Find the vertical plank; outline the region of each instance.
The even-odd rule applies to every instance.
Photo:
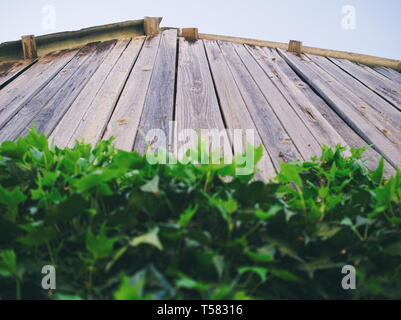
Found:
[[[395,83],[401,84],[401,73],[393,69],[381,66],[374,66],[376,67],[372,67],[375,71],[383,75],[392,81],[397,82]]]
[[[382,132],[386,135],[389,140],[396,144],[398,144],[401,140],[401,112],[399,111],[377,94],[344,71],[325,57],[311,55],[307,55],[308,58],[336,79],[340,83],[350,91],[353,91],[349,95],[349,99],[354,95],[358,97],[353,99],[357,102],[356,106],[361,114],[363,116],[377,127]]]
[[[369,146],[332,108],[318,95],[312,89],[307,83],[303,81],[275,50],[267,48],[266,50],[270,51],[273,55],[272,62],[273,66],[277,62],[282,78],[288,79],[295,85],[305,98],[321,115],[349,146],[356,149],[357,149]],[[369,169],[373,170],[376,169],[378,163],[381,157],[381,155],[372,148],[368,148],[364,154],[363,159]],[[386,161],[385,170],[388,176],[391,176],[395,171],[393,167]],[[272,79],[276,78],[273,73],[272,73]],[[316,117],[314,112],[313,115]]]
[[[41,59],[31,68],[22,74],[2,90],[0,92],[0,128],[4,126],[29,100],[43,89],[74,57],[79,50],[71,50],[69,51],[64,51],[54,54],[49,55]]]
[[[166,137],[170,137],[169,126],[169,122],[173,121],[175,84],[177,45],[177,30],[167,30],[162,33],[159,47],[151,80],[149,86],[142,115],[135,140],[134,150],[141,154],[145,153],[148,147],[152,147],[152,142],[147,142],[145,138],[149,130],[155,129],[159,129],[163,131]],[[169,147],[167,144],[163,148],[168,151]]]
[[[91,78],[85,87],[78,96],[56,127],[50,136],[50,140],[59,147],[62,148],[66,147],[86,114],[90,108],[96,97],[114,66],[129,43],[129,40],[119,40],[114,47],[104,60],[99,68]],[[102,108],[102,104],[98,104],[98,108]]]
[[[69,64],[61,71],[54,78],[42,91],[25,105],[7,124],[0,133],[0,140],[15,140],[19,135],[23,135],[29,128],[31,123],[35,123],[35,126],[38,131],[49,135],[58,121],[64,114],[72,102],[93,73],[97,68],[101,60],[115,42],[106,42],[98,45],[94,44],[89,45],[83,48]]]
[[[267,151],[271,158],[276,168],[279,168],[280,163],[303,159],[301,155],[295,146],[292,140],[284,128],[259,88],[241,60],[231,43],[219,41],[218,43],[244,100],[250,114]]]
[[[267,75],[278,89],[311,132],[320,145],[325,145],[333,147],[339,144],[346,146],[348,145],[341,136],[320,113],[315,107],[314,105],[302,91],[302,85],[295,83],[286,73],[284,69],[289,65],[279,56],[275,50],[268,48],[245,46],[253,56]]]
[[[388,140],[386,136],[367,120],[358,112],[354,102],[349,98],[350,94],[346,88],[337,83],[335,79],[312,63],[307,61],[305,56],[299,57],[285,51],[278,49],[280,53],[287,62],[297,73],[301,75],[303,79],[323,97],[328,104],[362,137],[370,144],[373,144],[376,149],[383,154],[386,159],[392,164],[399,167],[401,164],[401,152],[398,147]]]
[[[367,67],[365,68],[362,66],[347,60],[328,58],[334,63],[360,81],[366,86],[381,96],[389,102],[399,110],[401,111],[401,84],[396,83],[390,80],[384,76]]]
[[[276,171],[268,153],[262,142],[259,134],[245,103],[222,53],[219,46],[216,41],[204,40],[204,43],[216,88],[224,117],[228,128],[230,129],[253,130],[254,134],[254,142],[255,146],[263,145],[263,157],[257,167],[260,171],[255,177],[265,181],[275,176]],[[237,154],[244,154],[247,141],[243,139],[241,148],[236,149],[237,145],[234,143],[234,152]]]
[[[68,146],[72,147],[77,140],[82,140],[93,145],[100,141],[104,133],[105,129],[123,89],[129,75],[133,67],[145,40],[144,38],[134,38],[128,45],[122,53],[117,62],[114,62],[114,54],[111,61],[107,61],[107,65],[114,67],[98,90],[93,100],[84,114],[77,122],[77,127],[68,141]],[[120,52],[120,47],[117,52]]]
[[[175,150],[178,152],[185,142],[178,141],[179,134],[182,133],[187,129],[199,130],[204,129],[221,131],[225,129],[208,63],[204,47],[202,41],[190,42],[181,37],[179,40],[179,57],[177,79],[176,106],[176,121]],[[197,144],[192,142],[184,144],[192,149],[196,148]],[[229,139],[228,134],[223,134],[225,141]],[[209,146],[209,151],[215,151],[213,147]],[[182,155],[176,154],[180,157]]]
[[[131,73],[123,90],[120,98],[112,115],[103,138],[108,139],[115,136],[114,143],[116,147],[130,152],[133,148],[136,135],[150,81],[155,62],[158,49],[160,44],[161,34],[157,36],[147,38]]]
[[[246,49],[243,45],[234,45],[235,48],[241,59],[264,95],[276,115],[289,135],[302,156],[306,161],[315,156],[321,155],[321,148],[318,142],[309,129],[277,88],[274,85],[269,77],[265,73],[255,60]]]

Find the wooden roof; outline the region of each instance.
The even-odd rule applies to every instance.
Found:
[[[179,129],[193,128],[198,129],[255,129],[257,134],[255,144],[263,144],[266,155],[260,166],[262,178],[272,177],[281,162],[299,159],[308,160],[313,156],[320,155],[322,145],[334,146],[340,144],[356,148],[373,145],[365,154],[368,166],[373,169],[381,155],[385,156],[387,173],[394,172],[395,167],[401,168],[401,74],[396,70],[381,66],[368,66],[345,60],[304,53],[295,54],[282,49],[251,45],[229,41],[201,39],[191,42],[178,36],[176,29],[168,29],[153,37],[142,36],[91,43],[77,48],[55,52],[31,62],[4,63],[0,68],[0,141],[13,140],[26,133],[34,121],[37,129],[49,136],[59,147],[72,146],[78,138],[91,143],[114,136],[116,147],[144,152],[146,145],[141,133],[158,127],[169,134],[169,121],[175,120]]]

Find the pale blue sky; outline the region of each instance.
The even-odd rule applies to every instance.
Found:
[[[291,39],[303,41],[305,45],[362,53],[397,59],[401,59],[401,43],[399,33],[401,29],[401,0],[235,0],[121,0],[106,1],[102,0],[16,0],[9,1],[1,0],[0,11],[0,42],[19,39],[21,35],[28,34],[38,35],[62,31],[66,31],[121,21],[139,19],[145,16],[164,16],[162,26],[183,27],[198,27],[201,32],[254,38],[264,40],[287,42]],[[356,30],[346,30],[342,28],[342,9],[344,5],[353,5],[356,10]],[[42,10],[45,5],[53,5],[56,10],[56,25],[54,30],[44,29],[42,23],[44,16]]]

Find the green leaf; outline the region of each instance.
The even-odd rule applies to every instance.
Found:
[[[181,228],[185,228],[191,220],[194,215],[195,215],[197,211],[199,206],[197,205],[196,205],[192,208],[193,207],[188,207],[180,216],[178,223],[178,224]]]
[[[278,176],[279,180],[282,182],[286,182],[286,183],[290,182],[293,183],[299,187],[302,187],[303,183],[299,173],[305,170],[293,164],[289,163],[281,163],[280,166],[280,172]]]
[[[92,255],[95,260],[110,257],[112,254],[114,245],[117,240],[116,238],[107,238],[105,232],[105,226],[103,225],[100,230],[98,235],[94,235],[90,229],[88,229],[86,239],[86,248]]]
[[[280,269],[271,269],[271,271],[272,275],[279,279],[291,282],[302,282],[302,279],[296,275],[286,270]]]
[[[159,176],[156,175],[154,178],[141,187],[141,189],[143,192],[147,192],[151,193],[158,194],[160,193],[159,186]]]
[[[163,247],[159,239],[158,232],[159,234],[159,228],[157,227],[155,228],[149,232],[140,236],[136,237],[130,241],[130,245],[134,247],[143,244],[147,244],[153,246],[157,248],[161,251],[163,250]]]
[[[12,250],[6,250],[1,252],[0,253],[0,275],[7,276],[12,276],[16,277],[18,275],[17,266],[17,262],[15,252]]]
[[[19,187],[15,188],[13,191],[9,191],[4,188],[0,184],[0,204],[2,204],[7,208],[7,212],[4,217],[6,219],[12,222],[15,222],[18,212],[18,205],[26,200],[26,196],[22,193]]]
[[[210,286],[201,282],[200,282],[188,277],[182,277],[182,278],[176,281],[176,286],[179,288],[191,289],[195,289],[201,291],[207,290]]]
[[[250,266],[252,267],[242,267],[238,269],[238,273],[241,275],[247,272],[249,272],[257,274],[260,278],[262,283],[266,282],[267,278],[267,274],[270,270],[266,268],[260,267],[254,267]]]

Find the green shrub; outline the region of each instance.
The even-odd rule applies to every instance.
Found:
[[[70,149],[49,148],[47,138],[32,131],[26,137],[14,142],[4,142],[0,148],[0,299],[13,299],[20,296],[25,299],[326,299],[392,299],[401,298],[401,172],[388,180],[383,179],[383,160],[375,171],[368,171],[361,160],[362,150],[353,150],[353,156],[346,158],[341,155],[343,148],[323,148],[321,158],[308,162],[284,163],[277,178],[268,184],[252,181],[252,176],[233,177],[229,183],[220,178],[233,172],[235,165],[151,165],[138,154],[114,149],[110,141],[102,142],[94,148],[81,143]],[[43,265],[55,265],[57,273],[57,288],[51,298],[41,286]],[[357,290],[343,290],[341,268],[345,265],[354,265],[357,272]]]

